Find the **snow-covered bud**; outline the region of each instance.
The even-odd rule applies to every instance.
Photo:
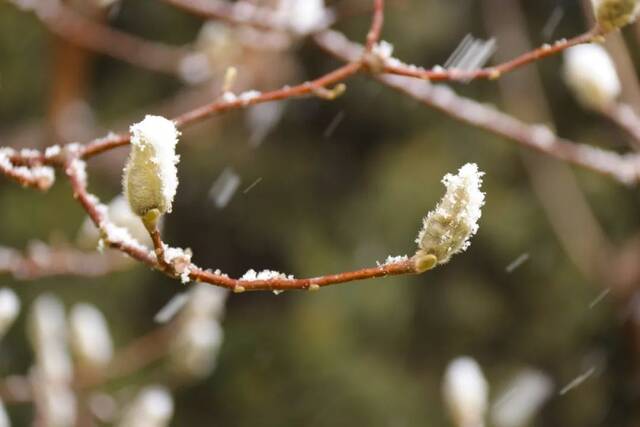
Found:
[[[443,388],[443,393],[445,401],[451,416],[457,427],[483,427],[485,415],[488,403],[488,384],[477,362],[473,359],[469,357],[460,357],[452,361],[448,366],[444,377]]]
[[[496,399],[496,403],[493,407],[491,413],[493,424],[497,427],[524,427],[529,425],[544,403],[551,395],[553,391],[553,383],[549,376],[539,371],[532,369],[525,369],[514,378],[504,390],[502,394]]]
[[[118,426],[121,427],[161,427],[168,426],[173,415],[174,407],[172,396],[166,388],[162,386],[149,386],[140,391],[128,408],[125,409],[124,414]]]
[[[0,399],[0,427],[10,427],[11,425],[9,417],[7,413],[4,405],[2,401]]]
[[[625,26],[635,20],[640,9],[640,1],[636,0],[592,0],[594,12],[598,25],[606,32]]]
[[[179,375],[183,375],[191,378],[203,378],[210,374],[215,367],[220,348],[223,340],[223,331],[218,321],[214,319],[206,318],[195,318],[189,320],[181,327],[180,331],[172,345],[170,353],[170,358],[174,369]]]
[[[564,52],[564,75],[566,83],[571,89],[578,100],[585,108],[596,110],[602,110],[615,101],[621,91],[621,86],[615,66],[605,49],[599,45],[591,44],[575,46]]]
[[[0,339],[11,326],[18,315],[20,310],[20,301],[15,293],[10,288],[2,288],[0,291]]]
[[[81,303],[73,306],[70,313],[70,322],[71,342],[74,352],[80,361],[84,364],[93,367],[99,367],[107,365],[113,356],[113,345],[111,337],[105,317],[95,306],[85,303]]]
[[[147,115],[144,120],[131,126],[131,152],[124,172],[123,185],[124,191],[132,211],[138,216],[143,217],[152,210],[156,210],[161,214],[171,212],[173,200],[177,190],[178,182],[176,165],[180,159],[175,153],[179,133],[174,122],[159,116]]]
[[[484,193],[480,191],[483,173],[479,171],[476,164],[468,163],[460,168],[457,175],[447,174],[442,181],[446,188],[446,193],[433,211],[429,212],[423,221],[423,226],[416,240],[418,247],[416,255],[416,268],[421,271],[431,268],[436,262],[441,264],[447,262],[451,256],[466,249],[470,244],[469,238],[478,231],[478,221],[481,216],[481,209],[484,203]]]

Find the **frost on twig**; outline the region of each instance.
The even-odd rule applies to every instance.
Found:
[[[416,259],[426,263],[425,267],[432,268],[434,261],[439,264],[446,263],[453,255],[466,249],[470,244],[469,239],[478,231],[478,221],[481,216],[481,209],[485,201],[484,193],[480,191],[483,173],[479,171],[476,164],[469,163],[460,168],[457,175],[447,174],[442,181],[446,188],[446,193],[435,209],[424,218],[423,225],[416,240],[419,248],[416,254]],[[435,260],[429,259],[428,256],[434,256]]]
[[[48,190],[53,184],[55,180],[55,176],[53,168],[46,166],[40,166],[36,165],[31,167],[18,165],[14,165],[11,160],[11,156],[18,152],[10,148],[0,148],[0,174],[3,174],[24,186],[32,187],[42,191]],[[24,158],[29,158],[29,150],[22,150],[19,154]]]

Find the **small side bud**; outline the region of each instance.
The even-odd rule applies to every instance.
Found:
[[[171,212],[173,200],[177,190],[178,182],[176,165],[180,159],[175,153],[175,149],[179,134],[174,122],[159,116],[147,115],[144,120],[131,126],[131,152],[124,171],[123,189],[132,211],[138,216],[143,217],[150,211],[155,209],[161,214]]]
[[[413,257],[415,272],[422,273],[429,270],[433,268],[437,265],[438,260],[435,255],[422,253],[421,251],[417,251],[419,252]]]
[[[446,263],[452,255],[465,250],[470,244],[469,239],[478,231],[478,221],[481,216],[481,209],[484,203],[485,195],[480,189],[484,173],[479,171],[477,165],[469,163],[460,168],[457,175],[447,174],[442,181],[446,188],[446,193],[433,211],[429,212],[423,221],[423,226],[416,240],[418,247],[414,260],[418,271],[424,271],[435,266],[435,261],[439,264]]]
[[[596,20],[599,26],[605,33],[625,26],[633,22],[636,18],[640,9],[640,1],[636,0],[592,0],[592,3]]]
[[[604,48],[595,44],[575,46],[564,52],[564,75],[566,83],[573,92],[577,99],[585,108],[598,111],[602,110],[614,102],[621,92],[621,84],[613,62]]]
[[[480,367],[476,361],[469,357],[460,357],[452,361],[447,367],[443,382],[443,395],[451,417],[457,427],[483,427],[488,404],[489,387]]]

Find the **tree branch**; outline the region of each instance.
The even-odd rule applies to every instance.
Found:
[[[424,81],[402,76],[384,75],[373,75],[375,79],[396,90],[415,99],[424,105],[437,110],[457,120],[515,142],[561,160],[590,169],[594,171],[611,177],[624,184],[634,184],[640,180],[640,156],[633,154],[622,155],[585,144],[580,144],[558,137],[547,126],[526,124],[510,116],[478,102],[456,95],[454,91],[445,86],[434,85]],[[361,56],[363,50],[362,46],[347,40],[342,34],[332,31],[327,31],[316,36],[315,40],[324,50],[345,61],[350,61]]]

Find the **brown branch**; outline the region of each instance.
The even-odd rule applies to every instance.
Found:
[[[457,120],[487,131],[558,159],[581,166],[611,177],[624,184],[632,184],[640,181],[640,156],[631,154],[622,155],[585,144],[580,144],[558,137],[545,125],[530,125],[478,102],[456,95],[454,91],[445,86],[432,85],[427,82],[401,76],[385,75],[374,75],[375,79],[431,108],[435,109]],[[316,42],[326,51],[343,60],[350,61],[361,56],[363,49],[361,45],[351,42],[338,32],[329,31],[315,36]]]
[[[156,256],[140,245],[133,244],[128,241],[112,235],[110,228],[114,226],[109,223],[96,197],[87,192],[86,184],[79,175],[77,167],[73,166],[73,158],[68,164],[65,171],[70,181],[75,197],[83,207],[93,222],[102,231],[106,245],[121,251],[152,268],[172,277],[186,274],[189,280],[201,282],[228,288],[236,292],[259,290],[314,290],[325,286],[354,281],[393,275],[410,274],[420,273],[415,256],[399,262],[387,263],[374,267],[348,272],[302,279],[290,279],[282,275],[268,280],[253,280],[233,279],[224,274],[202,269],[187,261],[178,272],[173,264],[170,268],[158,261]],[[157,235],[157,244],[164,248],[163,244]]]
[[[61,2],[47,1],[35,6],[37,16],[49,31],[66,40],[81,47],[98,52],[129,63],[138,67],[166,74],[177,74],[181,59],[188,53],[183,49],[145,40],[114,29],[86,18]]]

